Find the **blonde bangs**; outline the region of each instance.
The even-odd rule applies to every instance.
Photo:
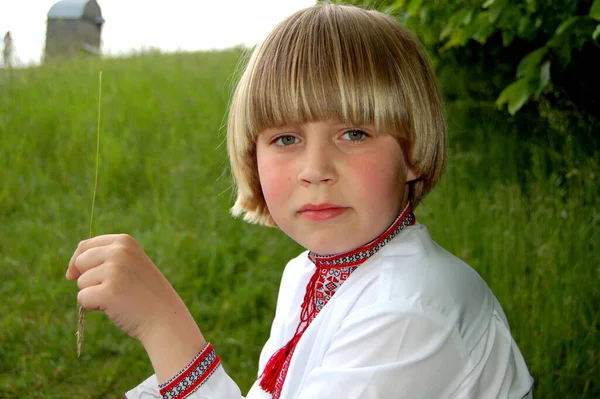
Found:
[[[302,14],[294,16],[272,34],[258,50],[252,67],[252,78],[247,80],[245,91],[251,94],[246,103],[248,133],[252,136],[269,127],[298,124],[330,118],[335,118],[352,125],[375,123],[378,129],[395,130],[407,126],[388,126],[390,121],[406,120],[405,105],[392,89],[398,77],[393,74],[396,66],[385,67],[382,63],[393,61],[394,57],[373,34],[365,33],[376,26],[364,26],[370,21],[360,14],[351,19],[346,11],[343,15],[337,8],[330,8],[324,12],[315,7]]]

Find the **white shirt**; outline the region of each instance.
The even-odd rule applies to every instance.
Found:
[[[452,398],[530,398],[533,382],[521,353],[511,336],[507,320],[499,303],[481,277],[469,266],[433,242],[425,226],[417,223],[405,230],[354,271],[307,328],[295,349],[281,394],[284,399],[327,398],[362,399],[389,398],[433,399]],[[264,346],[259,361],[259,375],[272,354],[287,343],[296,330],[306,286],[315,269],[306,252],[289,262],[284,271],[270,337]],[[237,399],[242,397],[239,389],[220,364],[187,399]],[[157,381],[154,375],[126,394],[129,399],[161,398]],[[246,399],[269,399],[271,395],[262,391],[257,381],[247,394]]]

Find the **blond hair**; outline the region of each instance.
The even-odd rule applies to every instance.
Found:
[[[414,208],[439,180],[445,163],[447,142],[447,133],[442,100],[429,56],[416,37],[390,16],[377,12],[346,5],[320,4],[297,12],[279,24],[253,52],[236,88],[230,104],[228,123],[227,146],[238,197],[230,212],[235,216],[244,215],[245,221],[274,226],[261,190],[256,157],[256,140],[258,133],[266,128],[322,120],[334,116],[346,123],[356,125],[374,123],[378,131],[385,131],[396,138],[405,154],[408,165],[420,178],[411,183],[410,198]]]

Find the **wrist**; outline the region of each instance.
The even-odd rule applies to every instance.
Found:
[[[140,340],[145,349],[152,364],[159,383],[164,383],[186,367],[189,363],[206,345],[206,341],[190,313],[186,309],[185,310],[171,312],[170,317],[164,318],[159,322],[153,324],[147,333]]]

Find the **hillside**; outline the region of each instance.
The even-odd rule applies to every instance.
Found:
[[[79,240],[87,238],[94,177],[99,71],[103,73],[99,183],[93,227],[94,234],[125,232],[135,236],[185,300],[205,334],[217,350],[245,393],[255,379],[258,355],[268,335],[281,273],[287,261],[303,249],[274,229],[251,226],[228,215],[232,194],[224,143],[226,110],[240,53],[234,50],[216,53],[180,54],[144,54],[121,59],[81,60],[0,74],[0,315],[0,398],[118,398],[153,372],[141,346],[115,328],[102,314],[88,313],[82,358],[76,358],[75,346],[77,320],[76,285],[64,279],[67,263]],[[535,397],[580,398],[600,397],[598,361],[600,336],[599,246],[600,204],[598,197],[598,157],[580,159],[576,147],[564,149],[560,156],[569,159],[570,170],[565,174],[556,172],[543,144],[522,141],[518,132],[497,113],[483,109],[477,119],[458,104],[448,104],[448,115],[452,136],[449,168],[439,187],[416,209],[417,219],[426,224],[439,243],[477,269],[493,289],[505,309],[515,337],[536,380]]]

